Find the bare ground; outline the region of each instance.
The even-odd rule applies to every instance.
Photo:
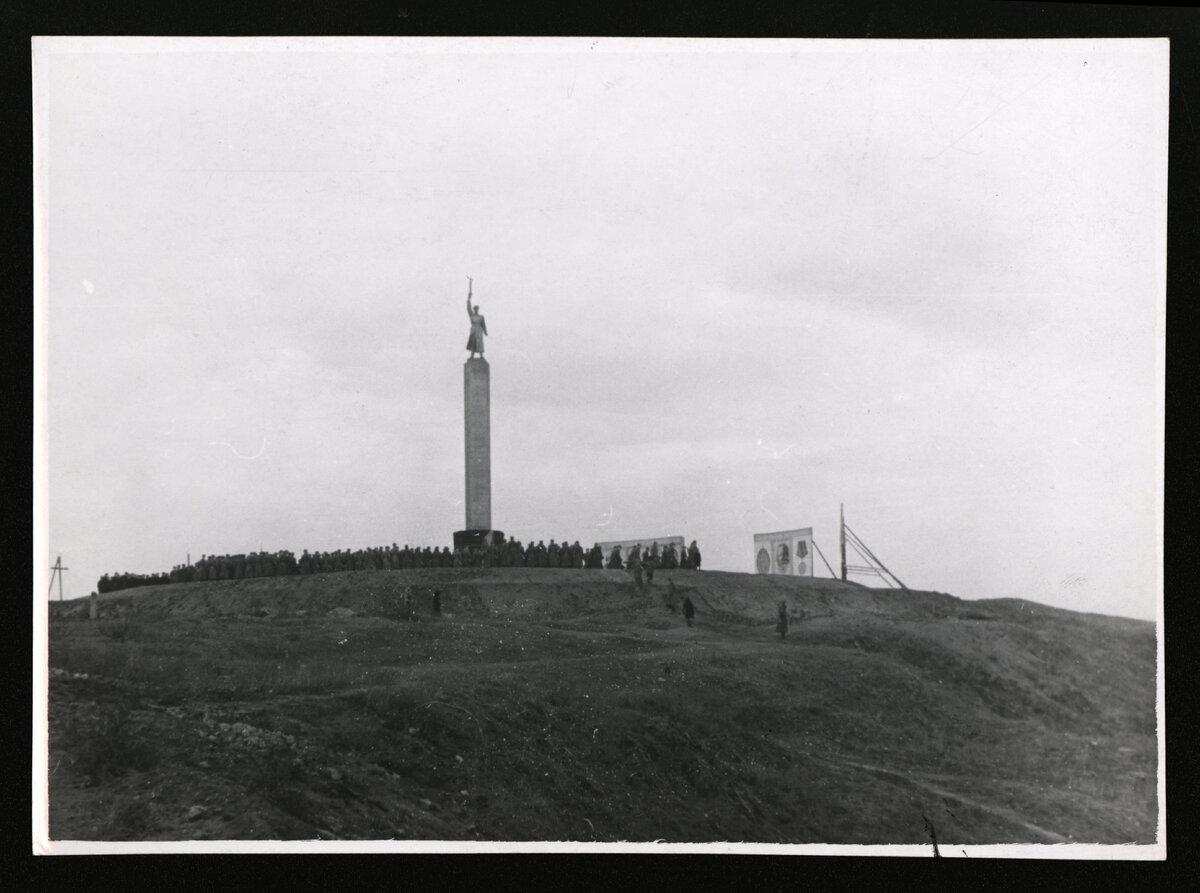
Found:
[[[50,835],[57,840],[302,839],[576,840],[928,843],[923,816],[935,824],[939,843],[1154,842],[1156,834],[1155,639],[1150,623],[1064,611],[1017,599],[968,602],[938,593],[871,590],[853,584],[713,572],[660,572],[644,594],[622,572],[537,569],[447,570],[358,572],[155,587],[102,596],[100,620],[89,622],[86,601],[53,605],[50,628]],[[774,633],[775,607],[782,597],[795,619],[786,641]],[[695,627],[668,608],[686,594],[698,607]],[[418,620],[405,619],[404,588],[413,594]],[[431,614],[433,588],[442,590],[443,615]]]

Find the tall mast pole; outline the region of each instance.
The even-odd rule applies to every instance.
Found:
[[[62,589],[63,577],[63,571],[67,569],[62,567],[61,562],[61,554],[56,559],[56,563],[51,567],[52,573],[50,584],[50,591],[52,591],[54,586],[55,577],[57,577],[60,597],[60,603],[63,599],[63,593]]]
[[[846,551],[846,545],[844,515],[844,504],[840,504],[840,521],[839,528],[840,548],[841,570],[841,580],[846,582],[847,578]]]

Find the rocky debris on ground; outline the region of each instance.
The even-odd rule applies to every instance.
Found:
[[[102,678],[96,673],[90,674],[82,672],[70,672],[61,668],[49,668],[49,678],[52,680],[82,680],[97,679]]]
[[[294,736],[276,731],[259,728],[244,722],[227,723],[213,720],[206,717],[202,720],[207,728],[205,735],[209,741],[215,742],[219,741],[233,746],[258,750],[274,747],[295,747],[296,741]]]

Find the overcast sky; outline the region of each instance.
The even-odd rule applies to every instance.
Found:
[[[836,568],[840,502],[850,526],[906,585],[970,598],[1019,597],[1068,608],[1154,619],[1160,603],[1167,75],[1166,41],[679,41],[555,40],[48,40],[34,47],[44,415],[45,565],[62,554],[67,598],[88,595],[103,572],[158,572],[206,553],[448,544],[464,523],[462,397],[468,275],[490,332],[493,523],[513,538],[592,541],[675,535],[698,540],[707,568],[752,572],[754,533],[806,526]]]

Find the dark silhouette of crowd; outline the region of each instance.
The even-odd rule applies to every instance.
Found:
[[[675,569],[700,570],[702,557],[695,540],[691,544],[676,551],[675,545],[670,543],[660,551],[659,543],[654,542],[648,550],[640,543],[631,547],[629,556],[623,560],[619,544],[613,547],[604,566],[610,569],[640,568],[646,571],[651,578],[655,569],[671,570]],[[594,546],[599,561],[599,546]]]
[[[96,588],[100,594],[141,586],[174,583],[301,575],[357,570],[399,570],[424,568],[511,567],[623,569],[627,566],[619,546],[613,548],[606,559],[598,543],[586,551],[578,541],[558,543],[552,538],[548,545],[542,540],[523,545],[519,539],[462,548],[397,546],[309,553],[306,549],[298,558],[288,550],[231,555],[203,555],[196,563],[176,565],[170,572],[149,575],[122,573],[102,576]],[[700,552],[695,541],[677,551],[673,543],[661,549],[656,542],[647,552],[635,545],[630,556],[652,575],[654,569],[700,569]]]
[[[97,584],[97,590],[99,594],[137,587],[155,585],[162,585],[172,581],[167,574],[147,574],[120,573],[111,575],[106,574],[100,578]]]

